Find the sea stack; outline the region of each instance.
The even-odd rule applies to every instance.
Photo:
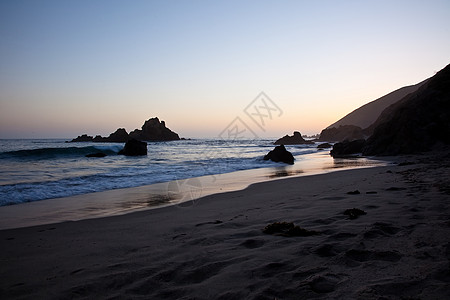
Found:
[[[157,117],[146,120],[141,129],[136,129],[129,134],[127,132],[124,128],[119,128],[113,133],[112,133],[107,137],[103,137],[99,135],[93,137],[86,134],[81,135],[76,138],[71,140],[71,142],[111,142],[124,143],[132,139],[143,141],[167,141],[180,140],[179,135],[168,128],[166,126],[164,121],[160,121]]]
[[[304,140],[300,133],[301,132],[295,131],[292,136],[287,135],[279,139],[275,142],[274,141],[274,145],[291,145],[308,144],[312,144],[312,142]]]
[[[277,146],[271,151],[266,155],[264,156],[264,160],[271,160],[275,162],[283,162],[289,164],[294,164],[294,158],[292,154],[288,151],[286,149],[284,145],[279,145],[281,146]]]
[[[160,121],[157,117],[149,119],[145,122],[141,128],[141,130],[137,129],[130,133],[130,137],[138,140],[147,141],[167,141],[180,140],[179,135],[171,130],[165,126],[165,121]]]

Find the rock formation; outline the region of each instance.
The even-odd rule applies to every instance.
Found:
[[[295,131],[292,136],[287,135],[279,139],[275,142],[273,143],[276,145],[291,145],[308,144],[312,144],[313,142],[308,141],[304,140],[304,139],[300,133],[301,132]]]
[[[93,137],[91,136],[86,135],[88,134],[84,134],[82,135],[81,135],[76,138],[71,140],[71,142],[91,142],[93,141]]]
[[[174,132],[165,126],[165,122],[163,121],[160,122],[158,118],[156,117],[146,121],[140,130],[137,129],[130,133],[130,137],[138,140],[149,141],[165,141],[180,140],[179,136]]]
[[[343,126],[339,126],[338,128],[334,127],[325,129],[321,132],[320,136],[319,141],[336,142],[340,142],[346,140],[353,140],[362,139],[366,137],[363,131],[360,127],[352,125],[345,125]]]
[[[266,155],[264,156],[264,160],[271,160],[275,162],[283,162],[289,164],[294,164],[294,158],[292,154],[288,151],[285,149],[284,145],[279,145],[281,146],[277,146],[271,151]]]
[[[331,156],[336,157],[343,157],[353,155],[358,153],[362,153],[364,147],[366,142],[364,139],[362,139],[357,140],[340,142],[335,144],[330,152]]]
[[[148,141],[165,141],[180,140],[179,136],[174,132],[165,126],[165,122],[163,121],[160,122],[158,118],[154,117],[146,121],[140,130],[137,129],[132,132],[129,135],[124,128],[118,128],[115,132],[110,134],[108,137],[103,137],[98,134],[95,138],[86,134],[79,136],[70,142],[116,142],[123,143],[128,141],[133,138],[137,140]]]
[[[317,149],[325,149],[330,148],[333,146],[329,143],[321,143],[323,144],[319,144],[317,147]]]
[[[132,140],[127,141],[123,149],[119,151],[118,155],[119,154],[121,155],[132,156],[138,156],[147,155],[147,144],[146,142],[142,142],[134,139],[130,139]]]

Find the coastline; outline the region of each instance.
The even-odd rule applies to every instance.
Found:
[[[243,190],[252,184],[289,177],[314,175],[331,172],[338,170],[352,168],[354,169],[388,164],[387,160],[365,158],[347,159],[332,159],[327,150],[317,152],[300,156],[294,165],[288,165],[282,164],[265,168],[244,170],[221,174],[189,178],[180,180],[147,185],[136,187],[110,190],[67,197],[50,199],[0,207],[0,230],[64,222],[126,214],[141,210],[154,209],[172,205],[189,206],[195,201],[205,196],[232,191]]]
[[[287,178],[254,184],[242,190],[207,196],[189,206],[173,206],[110,217],[0,231],[2,243],[0,295],[9,298],[116,298],[120,297],[169,299],[180,298],[211,299],[275,299],[321,298],[332,299],[348,298],[381,299],[440,299],[450,297],[449,249],[450,213],[448,176],[449,172],[448,154],[438,156],[412,156],[399,158],[401,165],[356,169],[309,176]],[[262,229],[270,223],[287,221],[321,234],[308,237],[288,237],[263,234]],[[342,212],[352,208],[358,208],[368,213],[352,220]],[[361,194],[348,194],[357,190]]]

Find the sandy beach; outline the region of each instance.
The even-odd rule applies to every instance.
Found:
[[[190,203],[110,217],[6,230],[0,231],[0,299],[315,299],[450,299],[450,168],[448,151],[427,155],[398,157],[396,165],[363,169],[338,171],[333,173],[283,179],[254,184],[243,190],[207,196]],[[311,236],[290,236],[267,234],[262,231],[268,224],[285,221],[319,233]],[[347,216],[344,212],[354,207],[367,213],[356,217]]]

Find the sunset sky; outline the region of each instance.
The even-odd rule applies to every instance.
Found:
[[[2,0],[0,4],[0,138],[71,138],[83,133],[107,135],[120,126],[130,131],[141,126],[145,120],[155,116],[166,121],[167,126],[184,137],[215,137],[238,116],[262,137],[278,137],[296,130],[308,134],[316,133],[358,107],[403,86],[417,83],[431,76],[450,63],[450,1],[161,1],[86,1]],[[263,91],[283,112],[269,121],[263,131],[251,122],[243,110]]]

